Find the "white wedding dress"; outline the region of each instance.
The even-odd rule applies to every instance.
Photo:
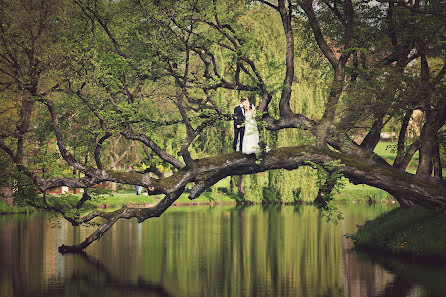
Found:
[[[245,113],[245,131],[242,146],[242,153],[245,154],[249,154],[258,153],[260,152],[259,139],[259,134],[255,117],[255,110],[251,110],[253,111],[249,113]]]

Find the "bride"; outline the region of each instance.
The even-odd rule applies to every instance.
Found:
[[[242,145],[242,154],[251,154],[255,153],[256,154],[260,152],[259,139],[259,134],[255,117],[256,113],[253,105],[246,99],[244,106],[245,114],[244,112],[245,118],[245,131],[243,140]]]

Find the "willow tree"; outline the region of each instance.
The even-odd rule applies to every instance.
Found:
[[[443,18],[439,13],[442,3],[419,1],[415,3],[384,1],[380,2],[326,1],[205,1],[27,1],[1,0],[0,59],[1,87],[8,100],[17,100],[15,124],[2,129],[0,147],[41,192],[64,185],[75,188],[88,188],[106,181],[146,187],[151,195],[163,194],[164,198],[151,208],[139,209],[124,208],[111,212],[98,210],[82,214],[86,193],[73,210],[49,205],[45,194],[31,201],[33,205],[59,212],[76,227],[101,217],[99,228],[77,245],[59,247],[62,253],[82,250],[99,238],[118,220],[134,218],[140,223],[149,218],[159,216],[191,185],[189,198],[194,199],[226,176],[251,174],[276,169],[292,170],[305,166],[347,177],[354,183],[366,184],[388,191],[404,206],[418,204],[431,209],[443,207],[446,201],[446,187],[438,170],[439,134],[445,122],[445,100],[443,95],[445,69],[441,39],[445,32]],[[265,142],[261,141],[262,153],[248,156],[237,152],[202,158],[197,150],[190,150],[195,140],[210,127],[232,119],[227,105],[215,101],[215,96],[223,91],[240,93],[257,98],[260,129],[263,137],[271,131],[290,129],[306,130],[311,136],[306,145],[277,148],[266,153]],[[295,80],[295,36],[296,24],[307,25],[321,53],[331,66],[333,75],[323,114],[319,119],[292,111],[291,99]],[[373,152],[385,123],[415,109],[426,110],[426,119],[420,139],[420,165],[416,175],[407,173],[399,160],[392,166]],[[112,170],[104,163],[103,148],[111,138],[119,136],[141,143],[158,162],[171,167],[172,175],[164,175],[154,165],[142,173]],[[280,16],[284,41],[282,65],[258,65],[259,51],[268,52],[269,48],[258,48],[248,23],[241,17],[259,9]],[[53,136],[64,165],[80,171],[83,176],[46,176],[32,165],[23,151],[35,143],[34,132],[47,123],[49,136]],[[275,67],[284,67],[283,82],[278,89],[268,83],[268,73]],[[402,160],[411,154],[404,141],[408,121],[402,120],[398,156]],[[322,201],[335,185],[328,178],[319,191]],[[166,146],[163,141],[166,131],[175,131],[176,145]],[[73,142],[85,143],[82,158],[73,151]],[[430,68],[429,61],[434,57],[442,63],[441,69]],[[356,129],[359,125],[368,132],[359,143]],[[435,28],[416,33],[427,26]],[[410,62],[420,60],[418,68]],[[218,60],[217,53],[227,58]]]

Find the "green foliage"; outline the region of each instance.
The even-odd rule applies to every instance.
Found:
[[[29,65],[26,51],[34,43],[39,44],[33,49],[39,57],[39,91],[47,91],[56,85],[59,91],[49,92],[59,114],[66,145],[75,158],[95,167],[93,154],[97,141],[107,132],[113,135],[104,142],[102,162],[113,169],[126,169],[130,166],[144,169],[153,165],[163,172],[172,172],[172,167],[150,152],[146,154],[139,145],[120,136],[121,132],[132,126],[132,131],[147,135],[170,154],[176,156],[186,137],[186,130],[176,106],[185,95],[191,98],[184,106],[194,128],[206,124],[205,128],[190,146],[192,158],[199,158],[231,151],[232,124],[227,117],[215,113],[230,114],[241,97],[248,97],[256,106],[260,101],[259,90],[208,89],[205,93],[201,87],[236,79],[247,85],[253,85],[253,76],[237,68],[243,57],[251,59],[273,98],[267,111],[273,116],[279,115],[279,99],[285,73],[285,42],[280,15],[264,5],[242,1],[136,1],[83,1],[76,3],[65,1],[54,3],[45,22],[45,33],[35,41],[23,25],[29,23],[33,29],[38,23],[38,11],[28,15],[16,7],[17,1],[6,1],[2,23],[13,50],[17,49],[20,65]],[[355,4],[355,33],[351,50],[353,54],[347,65],[347,77],[338,114],[338,125],[353,134],[356,126],[368,126],[377,115],[399,118],[402,112],[414,106],[427,106],[440,100],[443,88],[435,92],[431,99],[414,100],[413,92],[423,87],[420,77],[420,63],[417,59],[403,72],[392,64],[379,62],[382,56],[392,50],[385,23],[385,10],[382,4],[370,6],[359,2]],[[322,116],[334,72],[317,45],[305,19],[298,11],[293,17],[295,73],[291,103],[292,110],[316,120]],[[342,186],[339,171],[331,171],[329,164],[323,168],[303,168],[293,171],[276,170],[247,177],[244,184],[247,192],[241,199],[260,201],[264,195],[264,188],[268,188],[284,202],[311,200],[319,189],[334,184],[335,191],[325,198],[330,201]],[[49,114],[43,105],[34,110],[31,130],[27,135],[25,163],[43,178],[76,175],[58,154]],[[395,29],[402,41],[421,40],[432,33],[428,29],[439,22],[434,18],[425,19],[399,7],[395,11]],[[288,129],[277,132],[266,131],[259,112],[258,122],[264,141],[270,148],[315,143],[311,132]],[[343,52],[343,26],[328,7],[318,6],[316,10],[324,33],[331,47],[339,54]],[[428,57],[432,73],[437,74],[443,63],[441,41],[432,38],[432,56]],[[211,51],[221,77],[209,77],[201,60],[205,47]],[[236,34],[240,48],[233,52],[223,34]],[[186,60],[190,71],[186,86],[178,87],[185,69]],[[219,33],[209,22],[219,22],[224,25]],[[25,84],[32,79],[24,75]],[[0,98],[10,97],[9,91]],[[8,118],[15,118],[13,111]],[[34,5],[32,1],[23,6]],[[214,65],[207,70],[212,73]],[[421,1],[424,6],[432,5]],[[20,97],[16,89],[15,96]]]
[[[342,201],[349,202],[353,201],[358,202],[363,202],[384,203],[393,201],[391,195],[384,191],[367,185],[356,185],[349,183],[347,179],[344,179],[345,185],[342,189],[340,189],[339,193],[335,193],[334,198],[337,201]]]
[[[57,208],[69,210],[73,210],[75,209],[77,204],[80,199],[80,196],[72,194],[65,194],[61,195],[47,195],[47,201],[49,205]],[[84,209],[94,209],[95,207],[91,201],[86,201],[84,204]]]
[[[263,187],[262,190],[262,203],[278,203],[282,202],[282,198],[279,190],[274,187]]]
[[[335,194],[339,193],[341,189],[345,186],[345,179],[343,179],[343,174],[341,173],[341,169],[342,165],[339,160],[331,161],[320,165],[310,161],[306,163],[314,169],[317,169],[317,175],[316,184],[320,190],[324,191],[323,199],[327,202],[334,200]]]
[[[351,236],[357,246],[364,247],[387,250],[395,253],[409,253],[421,255],[437,255],[446,256],[446,243],[444,240],[444,234],[446,231],[446,214],[445,210],[435,213],[419,206],[415,206],[408,209],[397,208],[383,215],[372,221],[367,222],[361,226],[356,234]]]
[[[322,211],[322,216],[325,218],[328,223],[338,224],[343,218],[343,214],[337,206],[332,204],[329,204],[325,207],[320,209],[321,213]]]
[[[18,206],[22,207],[28,204],[28,201],[31,201],[36,199],[38,195],[38,192],[36,186],[27,178],[22,175],[24,174],[17,174],[15,178],[17,180],[23,183],[23,182],[27,182],[28,183],[22,185],[18,184],[16,188],[15,187],[16,191],[14,191],[13,196],[14,204]]]
[[[2,201],[0,201],[0,214],[4,214],[23,213],[30,213],[34,211],[34,210],[32,207],[24,205],[25,206],[11,206],[6,204]]]
[[[2,170],[0,170],[0,185],[5,186],[11,187],[13,184],[13,179],[11,173],[13,172],[14,168],[10,158],[6,153],[0,150],[0,168],[2,168]]]
[[[302,189],[301,187],[298,187],[292,191],[293,197],[293,201],[294,203],[298,203],[302,201],[303,199],[303,197],[301,197]]]

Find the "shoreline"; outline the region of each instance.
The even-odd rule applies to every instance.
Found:
[[[355,245],[354,248],[355,250],[368,256],[381,257],[385,258],[390,256],[391,257],[395,257],[401,260],[408,262],[420,263],[424,263],[432,265],[446,265],[446,254],[421,253],[417,252],[409,251],[405,251],[395,252],[391,250],[381,246],[375,245]]]
[[[206,206],[242,205],[314,205],[314,203],[309,201],[285,202],[273,202],[251,201],[211,201],[207,200],[203,201],[195,201],[185,201],[175,202],[171,205],[174,207],[183,207]],[[330,204],[339,205],[351,204],[364,205],[371,205],[375,204],[380,205],[394,205],[396,202],[392,199],[369,202],[369,200],[361,199],[357,200],[347,200],[331,201]],[[30,206],[29,209],[22,210],[0,211],[0,215],[27,214],[38,212],[45,212],[45,210],[36,209]],[[130,208],[147,208],[155,206],[159,200],[157,198],[154,202],[142,203],[129,202],[125,204],[125,207]],[[119,206],[102,203],[95,204],[96,209],[111,210],[118,209]],[[8,208],[14,209],[16,206],[8,206]],[[24,207],[16,207],[20,209]],[[95,208],[90,209],[94,210]]]
[[[352,239],[356,249],[371,252],[379,252],[407,258],[441,259],[446,261],[446,210],[435,212],[417,206],[408,209],[398,208],[392,210],[359,227],[355,234],[346,236]]]

